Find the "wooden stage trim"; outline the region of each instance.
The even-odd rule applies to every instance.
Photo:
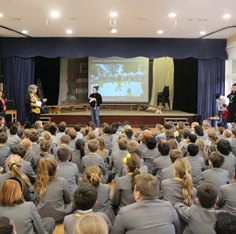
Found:
[[[107,110],[100,110],[100,125],[105,122],[110,125],[114,122],[119,122],[123,123],[125,121],[129,121],[133,127],[137,127],[144,124],[150,127],[156,127],[154,126],[159,123],[163,125],[166,118],[175,119],[187,119],[190,125],[195,119],[195,114],[179,111],[168,111],[167,113],[163,112],[163,114],[158,114],[142,111],[132,110],[134,111],[125,111]],[[83,125],[81,126],[86,126],[89,121],[91,121],[91,117],[90,112],[78,111],[79,112],[56,114],[44,114],[40,116],[45,117],[50,117],[52,122],[58,124],[64,120],[67,124],[70,128],[79,122]]]

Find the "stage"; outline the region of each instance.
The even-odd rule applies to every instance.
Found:
[[[100,125],[105,122],[110,125],[114,122],[119,122],[123,123],[125,121],[129,121],[133,127],[137,127],[140,125],[144,124],[151,128],[155,127],[155,125],[159,123],[161,124],[165,124],[165,121],[171,120],[175,122],[180,121],[188,122],[190,125],[195,119],[196,114],[179,111],[175,110],[171,111],[165,110],[161,114],[157,114],[152,112],[147,111],[129,110],[102,109],[100,111]],[[45,118],[50,118],[51,122],[58,124],[62,121],[64,121],[68,124],[66,125],[71,127],[80,122],[82,126],[86,126],[91,119],[90,111],[78,110],[74,110],[76,111],[62,110],[60,114],[53,113],[47,114],[41,114],[41,117]]]

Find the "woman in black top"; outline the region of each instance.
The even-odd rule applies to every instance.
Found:
[[[6,104],[6,100],[5,100],[3,95],[3,91],[0,91],[0,116],[4,117],[5,118]]]
[[[227,122],[231,123],[232,122],[236,122],[236,83],[234,83],[231,89],[231,93],[226,97],[229,98],[229,104],[227,110],[228,108]]]
[[[90,96],[89,100],[91,113],[92,121],[94,124],[95,122],[95,118],[96,120],[96,130],[97,132],[100,125],[99,112],[100,114],[100,104],[102,103],[102,99],[101,95],[97,92],[98,90],[98,86],[94,86],[93,88],[93,92],[94,93],[90,94]]]

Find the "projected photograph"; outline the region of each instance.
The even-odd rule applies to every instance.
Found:
[[[89,85],[90,93],[92,93],[92,88],[95,86],[99,86],[99,92],[102,96],[104,101],[111,102],[115,102],[119,101],[128,102],[132,101],[135,102],[148,102],[148,70],[149,60],[143,57],[139,57],[128,59],[121,58],[117,57],[112,57],[104,59],[100,59],[91,57],[89,60]]]

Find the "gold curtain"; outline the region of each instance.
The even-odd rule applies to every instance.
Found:
[[[174,89],[174,65],[173,58],[167,57],[161,57],[163,58],[154,59],[153,64],[153,78],[152,93],[151,100],[149,104],[152,105],[157,105],[157,92],[162,92],[165,86],[169,86],[169,90],[170,94],[169,98],[170,100],[170,109],[172,110],[173,105]],[[165,105],[167,109],[168,104],[165,104]]]

